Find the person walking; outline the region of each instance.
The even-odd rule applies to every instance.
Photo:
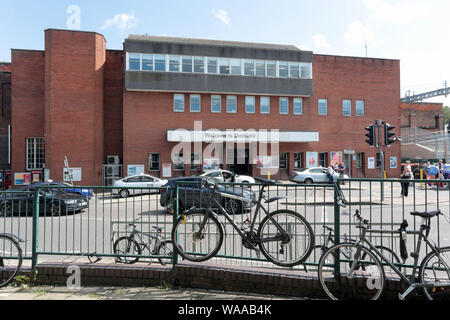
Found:
[[[333,168],[333,165],[334,164],[330,163],[327,169],[327,175],[329,182],[329,184],[333,184],[334,183],[334,179],[333,176],[335,172]]]
[[[401,167],[401,171],[400,178],[402,180],[401,185],[401,197],[408,197],[408,191],[410,182],[409,180],[411,179],[412,175],[411,167],[407,163]]]
[[[344,179],[345,167],[344,163],[342,162],[339,163],[338,171],[339,175],[339,179]],[[342,183],[340,184],[345,185],[345,182],[343,181],[340,182]]]

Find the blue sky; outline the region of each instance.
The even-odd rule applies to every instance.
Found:
[[[99,32],[106,37],[108,49],[121,49],[123,41],[129,34],[142,34],[271,43],[290,44],[318,53],[354,56],[366,56],[365,44],[367,44],[367,55],[371,57],[400,59],[402,96],[407,89],[417,93],[441,88],[445,80],[449,80],[450,64],[448,58],[450,47],[448,36],[450,25],[447,21],[450,10],[450,1],[444,0],[265,0],[226,1],[212,0],[123,1],[50,0],[39,1],[23,0],[0,0],[3,15],[0,21],[0,61],[10,61],[10,48],[44,49],[44,29],[49,28],[68,29],[68,19],[74,14],[66,12],[72,4],[80,10],[80,30]],[[442,97],[429,101],[448,102]]]

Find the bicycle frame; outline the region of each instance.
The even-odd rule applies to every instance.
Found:
[[[157,234],[156,236],[151,234],[152,233],[143,232],[139,230],[134,228],[132,232],[131,233],[131,239],[135,239],[136,235],[139,240],[139,244],[149,250],[150,253],[154,253],[155,250],[152,251],[150,248],[152,239],[153,240],[157,241],[156,242],[154,246],[156,249],[161,242],[160,238]],[[149,238],[149,242],[145,242],[142,236]]]

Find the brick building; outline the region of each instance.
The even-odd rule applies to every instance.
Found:
[[[0,62],[0,108],[1,112],[0,121],[0,170],[10,170],[9,153],[9,139],[11,120],[11,63],[4,63]],[[3,182],[4,174],[0,178],[0,182]]]
[[[286,179],[291,170],[314,164],[326,166],[336,153],[346,162],[348,172],[354,177],[379,177],[380,170],[369,168],[369,161],[377,158],[377,150],[365,143],[365,127],[378,118],[400,128],[400,73],[398,60],[322,55],[300,50],[294,46],[132,35],[125,39],[123,50],[108,50],[104,36],[97,33],[49,29],[45,31],[45,51],[12,49],[12,172],[20,173],[47,168],[52,180],[62,180],[65,156],[71,168],[81,168],[81,185],[99,185],[104,183],[104,167],[111,155],[117,155],[127,175],[128,166],[143,165],[145,171],[156,176],[175,176],[199,174],[203,169],[201,165],[187,163],[192,159],[203,161],[203,153],[209,146],[208,131],[213,128],[220,134],[233,133],[230,143],[242,142],[245,151],[240,158],[236,147],[224,146],[212,156],[228,159],[222,167],[243,173],[261,175],[260,167],[256,164],[257,156],[250,151],[248,136],[241,141],[238,137],[239,130],[279,130],[279,155],[276,162],[279,169],[274,178]],[[178,153],[173,158],[172,150],[182,139],[177,128],[198,137],[201,148],[200,152],[193,147],[190,154]],[[385,151],[385,166],[388,176],[397,177],[398,167],[391,168],[391,157],[400,160],[400,146],[397,142]],[[202,121],[201,132],[194,126],[195,121]]]

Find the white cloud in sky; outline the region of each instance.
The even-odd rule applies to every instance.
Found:
[[[344,34],[342,40],[345,45],[356,46],[361,46],[367,44],[373,47],[378,47],[382,43],[375,38],[375,33],[364,25],[361,21],[355,21],[348,25]]]
[[[125,14],[127,13],[122,13],[114,16],[113,18],[107,19],[101,29],[107,29],[111,27],[116,27],[122,32],[134,28],[137,24],[137,19],[134,14],[135,13]]]
[[[377,0],[364,0],[363,2],[366,7],[371,11],[369,15],[369,20],[376,22],[392,24],[408,24],[417,20],[418,18],[425,17],[429,14],[429,5],[425,2],[401,1],[397,2]]]
[[[329,44],[325,36],[321,34],[316,34],[312,36],[316,49],[321,49],[323,48],[328,49],[333,48],[333,46]]]
[[[231,19],[229,17],[227,11],[226,11],[222,9],[212,9],[212,11],[211,11],[215,18],[216,18],[226,25],[229,26],[230,26]]]

